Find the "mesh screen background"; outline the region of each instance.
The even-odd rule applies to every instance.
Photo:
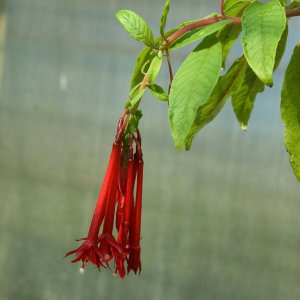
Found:
[[[224,300],[245,299],[300,300],[300,235],[300,187],[293,175],[283,143],[283,131],[279,113],[281,83],[288,60],[300,32],[299,20],[292,20],[287,50],[276,76],[273,87],[257,98],[248,132],[241,132],[228,101],[222,113],[198,135],[190,152],[176,153],[168,128],[167,106],[147,95],[143,101],[144,116],[141,123],[145,164],[142,253],[143,270],[141,276],[130,275],[123,281],[113,277],[111,272],[99,272],[88,265],[84,275],[79,274],[79,265],[72,265],[63,256],[66,251],[76,246],[74,239],[86,235],[110,151],[117,121],[128,93],[128,87],[136,56],[142,46],[129,37],[115,19],[114,14],[121,8],[131,9],[143,16],[158,33],[159,16],[163,5],[161,0],[129,0],[123,1],[83,0],[7,0],[1,2],[0,175],[0,300],[113,299],[220,299]],[[167,26],[176,25],[182,21],[202,17],[218,9],[218,1],[173,0]],[[175,69],[188,53],[184,49],[172,57]],[[168,75],[165,67],[158,81],[166,86]],[[240,51],[240,47],[235,47],[229,58],[229,63]]]

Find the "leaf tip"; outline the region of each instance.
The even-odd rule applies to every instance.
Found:
[[[175,140],[175,142],[174,140],[176,150],[179,152],[181,151],[183,146],[181,142]]]
[[[115,15],[115,16],[120,22],[120,17],[124,11],[123,9],[122,9],[118,11]]]
[[[240,122],[240,126],[241,130],[245,132],[245,130],[246,132],[248,128],[247,124],[241,123]]]
[[[257,74],[256,72],[256,74],[263,83],[269,87],[273,87],[273,81],[272,74],[265,74],[265,76],[262,75],[264,74]]]
[[[191,143],[186,143],[185,146],[185,150],[188,151],[189,151],[191,147]]]

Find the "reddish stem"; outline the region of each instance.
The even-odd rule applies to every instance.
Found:
[[[300,8],[297,8],[292,10],[286,11],[286,16],[289,17],[300,16]]]
[[[171,61],[170,56],[170,54],[167,48],[166,52],[166,56],[167,58],[168,68],[169,72],[170,80],[168,91],[169,94],[171,87],[171,86],[173,79],[173,74]]]
[[[192,30],[211,24],[218,22],[224,19],[226,19],[231,20],[231,24],[241,24],[242,22],[241,17],[232,17],[224,16],[224,11],[222,15],[222,10],[224,10],[224,5],[223,1],[220,1],[221,15],[221,16],[210,17],[196,22],[188,25],[179,29],[167,38],[165,41],[163,48],[166,49],[176,40],[186,33]],[[291,17],[300,16],[300,8],[296,8],[296,9],[286,11],[286,17]]]
[[[123,134],[129,121],[130,117],[128,117],[123,123],[118,125],[118,131],[116,136],[115,141],[116,144],[120,144],[121,140],[123,136]]]
[[[224,16],[224,0],[220,0],[220,12],[221,16]]]
[[[241,24],[242,22],[242,21],[241,17],[225,17],[225,19],[227,19],[231,21],[231,24]]]
[[[212,17],[198,21],[181,28],[168,37],[165,41],[165,43],[167,47],[180,37],[186,33],[197,28],[211,24],[215,23],[221,20],[222,18],[219,16],[215,16],[217,17]]]

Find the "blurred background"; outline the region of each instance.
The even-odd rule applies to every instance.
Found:
[[[258,97],[247,132],[241,132],[229,103],[214,122],[205,127],[195,140],[191,151],[178,153],[174,147],[168,127],[166,103],[155,101],[149,94],[144,98],[142,106],[144,113],[141,125],[144,147],[145,167],[142,254],[143,271],[140,276],[130,275],[123,281],[114,277],[110,271],[99,272],[93,267],[87,266],[85,274],[79,274],[79,265],[70,264],[70,259],[63,259],[65,252],[78,246],[74,239],[86,235],[111,148],[117,122],[127,98],[129,84],[136,57],[142,46],[128,36],[113,15],[121,8],[131,9],[143,16],[158,35],[160,14],[164,0],[47,0],[0,0],[0,208],[0,300],[133,299],[218,299],[223,300],[246,299],[300,300],[300,186],[293,174],[283,142],[283,129],[280,118],[280,91],[284,72],[300,31],[300,22],[295,18],[290,21],[290,34],[286,53],[275,77],[274,87]],[[172,0],[168,23],[169,28],[183,21],[200,18],[218,9],[218,1]],[[172,55],[175,69],[188,53],[184,50]],[[168,76],[166,67],[159,80],[166,88]],[[235,47],[229,58],[229,63],[238,55],[241,47]]]

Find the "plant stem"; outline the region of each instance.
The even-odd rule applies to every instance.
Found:
[[[166,48],[168,48],[168,45],[172,44],[173,42],[186,33],[197,28],[201,27],[218,22],[219,21],[222,19],[220,16],[215,16],[217,17],[212,17],[205,19],[203,19],[194,23],[188,25],[181,28],[168,37],[165,41]]]
[[[231,24],[239,24],[243,23],[241,17],[230,17],[222,15],[219,16],[211,17],[195,22],[179,29],[167,38],[163,46],[163,49],[167,49],[169,45],[170,45],[176,40],[186,33],[195,29],[215,23],[225,19],[230,20],[231,20]],[[286,15],[288,18],[291,17],[300,16],[300,8],[296,8],[296,9],[286,11]],[[222,9],[223,8],[223,4],[221,3],[224,1],[220,1],[220,5]]]
[[[224,0],[220,0],[220,13],[223,18],[224,15]]]
[[[171,61],[169,52],[170,51],[166,50],[166,54],[167,58],[168,66],[170,78],[169,88],[168,89],[168,94],[170,91],[171,86],[173,79],[173,74]]]
[[[231,24],[241,24],[242,22],[242,21],[241,17],[224,17],[224,19],[226,19],[231,20]]]
[[[179,29],[168,37],[162,45],[161,50],[165,50],[167,55],[168,64],[170,76],[170,81],[169,90],[173,79],[173,74],[169,55],[168,50],[169,46],[176,40],[188,32],[201,27],[216,23],[222,20],[226,19],[231,21],[230,24],[242,24],[242,17],[230,17],[224,15],[224,1],[220,0],[221,15],[207,18],[200,20],[196,22],[183,27]],[[291,17],[300,16],[300,7],[292,10],[286,10],[286,16],[287,18]],[[146,88],[149,83],[148,75],[146,73],[141,84],[140,89]],[[136,103],[135,107],[132,111],[133,115],[136,112],[139,106],[141,99]]]
[[[296,8],[296,9],[286,11],[286,16],[289,17],[300,16],[300,8]]]

